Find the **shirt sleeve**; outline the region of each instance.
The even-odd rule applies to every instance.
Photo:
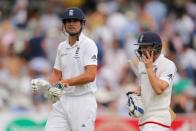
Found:
[[[164,70],[161,74],[159,78],[162,80],[166,81],[170,86],[173,82],[176,72],[176,67],[174,63],[171,63],[168,67],[167,65],[167,69],[164,69]]]
[[[93,42],[91,42],[91,44],[90,42],[86,48],[84,56],[84,63],[85,67],[87,65],[97,65],[97,56],[98,52],[96,44]]]
[[[56,57],[54,65],[54,68],[58,70],[61,70],[61,64],[60,60],[61,54],[60,53],[60,49],[58,47]]]

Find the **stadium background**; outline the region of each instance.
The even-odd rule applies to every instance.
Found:
[[[196,63],[196,2],[193,0],[163,0],[161,1],[155,0],[68,0],[0,0],[0,131],[38,131],[43,129],[47,115],[51,108],[51,104],[46,98],[44,91],[32,96],[29,82],[33,78],[40,77],[47,78],[51,70],[54,60],[58,43],[67,38],[62,32],[61,18],[64,8],[72,6],[77,6],[82,8],[86,14],[87,22],[84,31],[87,35],[95,40],[98,48],[98,71],[97,80],[98,90],[97,94],[98,108],[96,126],[96,131],[123,131],[138,130],[137,124],[137,120],[128,117],[126,105],[127,99],[125,94],[130,88],[137,87],[137,71],[136,69],[137,59],[133,51],[138,47],[132,46],[141,31],[150,30],[158,32],[161,36],[163,41],[163,53],[177,65],[178,70],[173,89],[172,101],[171,106],[177,114],[177,119],[173,124],[173,129],[180,131],[196,131]]]

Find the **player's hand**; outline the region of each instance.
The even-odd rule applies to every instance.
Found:
[[[63,92],[64,86],[62,83],[58,82],[58,83],[49,89],[49,93],[48,96],[51,101],[54,102],[58,101],[61,96]]]
[[[33,93],[34,93],[40,90],[40,88],[49,88],[50,86],[49,82],[45,80],[40,78],[35,78],[37,79],[32,79],[31,82],[31,89]]]
[[[147,50],[145,54],[147,55],[142,54],[142,60],[146,67],[146,69],[154,68],[153,67],[153,58],[154,54],[152,50],[151,52],[148,51]]]

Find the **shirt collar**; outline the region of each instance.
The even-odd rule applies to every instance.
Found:
[[[157,65],[161,58],[164,57],[164,54],[160,54],[158,58],[154,61],[153,65]]]
[[[76,47],[79,45],[80,41],[84,38],[84,34],[82,32],[79,37],[79,41],[75,41],[77,42],[72,46],[71,46],[68,44],[69,42],[67,38],[67,41],[66,48],[69,49]]]

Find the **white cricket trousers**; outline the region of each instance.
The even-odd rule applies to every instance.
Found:
[[[157,124],[149,123],[147,124],[146,124],[140,127],[140,131],[170,131],[170,128],[165,127]]]
[[[96,99],[93,93],[89,93],[84,95],[78,96],[67,96],[63,95],[60,100],[53,104],[53,108],[50,114],[49,115],[45,128],[45,131],[94,131],[94,125],[96,117],[97,106]]]

